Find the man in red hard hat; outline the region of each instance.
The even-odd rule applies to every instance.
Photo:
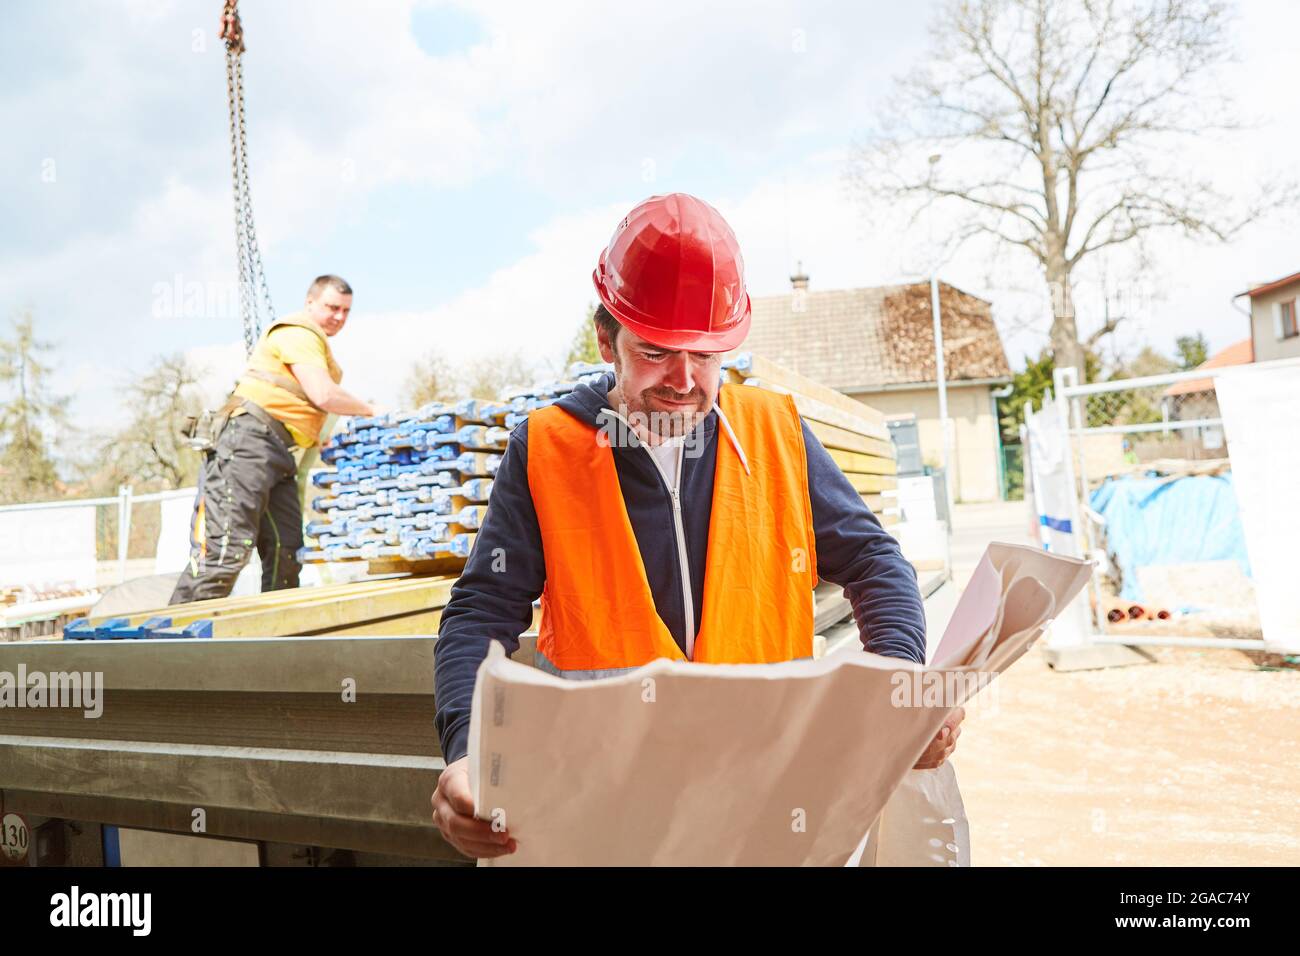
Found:
[[[913,569],[799,415],[790,396],[763,389],[721,384],[721,354],[740,346],[749,330],[751,310],[737,238],[717,210],[693,196],[679,193],[644,200],[619,223],[592,276],[601,303],[595,315],[599,349],[615,370],[531,414],[511,435],[473,552],[442,616],[436,652],[436,721],[446,765],[432,798],[434,820],[449,843],[470,857],[493,857],[515,850],[514,836],[474,817],[466,757],[472,693],[477,670],[493,639],[515,651],[539,595],[543,604],[535,658],[537,667],[567,679],[594,679],[634,669],[660,657],[711,663],[771,663],[812,657],[813,609],[809,593],[820,578],[841,584],[851,601],[866,651],[924,662],[925,616]],[[938,767],[952,752],[963,714],[959,707],[915,766]]]

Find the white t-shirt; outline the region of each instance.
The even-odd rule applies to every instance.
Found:
[[[658,445],[646,445],[647,449],[655,456],[665,476],[670,489],[677,487],[678,479],[678,464],[681,446],[685,443],[685,436],[678,436],[660,442]]]

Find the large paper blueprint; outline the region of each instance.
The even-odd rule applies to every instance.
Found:
[[[518,852],[489,861],[496,865],[844,865],[950,711],[975,693],[982,676],[1002,671],[1027,649],[1088,578],[1089,564],[1025,547],[995,544],[985,553],[929,668],[863,652],[775,665],[711,665],[659,660],[624,675],[593,681],[566,681],[510,660],[495,641],[476,678],[468,761],[477,817],[503,823],[518,843]]]

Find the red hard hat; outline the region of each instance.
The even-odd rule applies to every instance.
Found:
[[[603,305],[619,322],[641,338],[667,349],[721,353],[739,346],[748,333],[752,308],[745,288],[742,259],[734,233],[716,208],[684,192],[649,198],[635,207],[619,224],[593,273],[593,281]]]

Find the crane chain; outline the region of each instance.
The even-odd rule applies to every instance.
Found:
[[[261,333],[263,306],[269,324],[274,322],[275,316],[256,235],[248,167],[247,140],[243,85],[242,54],[244,50],[242,30],[234,2],[228,2],[223,13],[225,27],[228,105],[240,307],[246,353],[250,355]]]

